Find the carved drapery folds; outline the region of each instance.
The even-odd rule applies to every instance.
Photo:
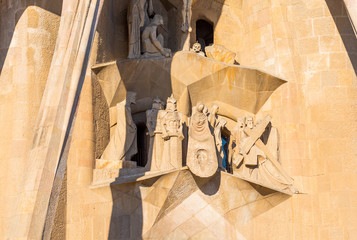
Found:
[[[182,168],[182,141],[184,137],[182,131],[182,113],[177,111],[177,100],[172,96],[167,99],[167,105],[165,111],[160,111],[159,116],[161,122],[161,126],[163,134],[162,137],[164,140],[163,154],[162,163],[162,170]]]
[[[137,129],[135,124],[132,118],[131,111],[131,104],[135,104],[136,93],[132,92],[128,92],[127,97],[125,100],[117,104],[116,108],[117,112],[117,124],[114,131],[109,143],[103,153],[101,159],[105,160],[126,161],[130,161],[132,157],[138,152],[137,147]]]
[[[150,137],[150,141],[148,153],[148,160],[146,166],[146,170],[153,171],[160,170],[162,166],[162,156],[164,141],[162,135],[161,120],[159,117],[159,113],[163,108],[163,103],[158,97],[153,100],[152,109],[146,111],[146,125],[148,130],[148,134]]]
[[[196,175],[202,177],[208,177],[212,176],[216,172],[218,167],[218,163],[214,138],[210,129],[210,125],[206,114],[205,113],[205,107],[203,104],[199,104],[193,111],[189,127],[188,153],[187,154],[187,164],[190,170]]]

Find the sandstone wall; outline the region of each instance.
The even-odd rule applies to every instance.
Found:
[[[9,220],[15,217],[15,203],[19,192],[23,187],[21,182],[25,171],[24,166],[33,134],[33,129],[45,86],[55,46],[59,24],[61,7],[57,1],[53,1],[52,6],[46,9],[45,3],[38,3],[36,7],[29,1],[2,1],[0,8],[0,111],[0,160],[1,164],[0,175],[1,200],[0,219],[0,238],[5,240],[6,232],[15,231],[9,227]]]
[[[356,122],[357,118],[356,99],[356,39],[351,27],[342,1],[303,0],[285,1],[263,1],[247,1],[243,6],[245,26],[244,43],[239,56],[242,65],[252,65],[287,79],[289,83],[277,90],[263,108],[260,115],[270,113],[281,134],[281,160],[284,167],[295,178],[297,185],[303,194],[296,195],[273,210],[258,217],[244,228],[245,236],[252,236],[256,239],[268,238],[295,239],[352,239],[356,237],[356,227],[351,223],[356,221],[356,167],[357,161]]]

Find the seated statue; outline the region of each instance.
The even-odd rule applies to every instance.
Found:
[[[171,50],[163,47],[163,37],[160,33],[157,37],[157,27],[161,25],[163,25],[163,19],[161,15],[156,14],[150,23],[144,30],[142,34],[142,50],[144,54],[142,55],[145,57],[156,57],[158,56],[171,57]]]

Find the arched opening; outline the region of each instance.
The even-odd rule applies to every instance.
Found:
[[[137,146],[138,150],[137,154],[132,157],[132,161],[133,161],[137,162],[137,166],[144,167],[146,167],[145,166],[147,162],[147,158],[149,146],[149,137],[147,134],[148,131],[146,125],[142,123],[138,124],[137,125]]]
[[[196,41],[200,43],[202,47],[202,49],[203,51],[205,47],[210,45],[213,44],[214,40],[214,33],[213,24],[210,23],[204,20],[201,19],[196,21]]]

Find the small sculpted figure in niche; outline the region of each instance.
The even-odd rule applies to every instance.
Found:
[[[117,124],[109,142],[100,159],[109,160],[113,160],[130,161],[133,155],[137,154],[137,128],[132,118],[131,111],[131,105],[136,103],[136,92],[128,92],[125,100],[117,104]]]
[[[157,96],[153,101],[152,105],[152,109],[146,111],[146,121],[147,119],[146,125],[148,129],[148,134],[150,137],[150,144],[148,154],[148,161],[145,169],[152,171],[156,171],[161,169],[162,159],[162,155],[164,143],[162,136],[161,124],[161,120],[159,116],[159,112],[163,109],[163,103]]]
[[[149,15],[153,15],[154,11],[153,7],[152,0],[130,0],[129,2],[127,15],[128,25],[128,36],[129,40],[128,53],[128,58],[139,58],[141,53],[140,42],[140,38],[141,28],[146,27],[150,22]]]
[[[190,50],[192,52],[194,52],[204,57],[205,57],[205,53],[202,51],[200,50],[202,50],[201,45],[201,44],[197,42],[196,43],[195,42]]]
[[[237,168],[234,172],[243,177],[249,179],[262,183],[273,186],[279,189],[284,189],[289,188],[294,191],[293,186],[293,179],[288,176],[270,150],[260,139],[262,135],[271,121],[271,117],[267,115],[259,124],[255,125],[252,117],[248,117],[244,125],[242,125],[242,119],[238,119],[238,123],[235,129],[233,138],[235,139],[237,145],[233,154],[233,163]]]
[[[182,166],[182,141],[184,138],[182,130],[182,113],[177,111],[177,102],[175,98],[171,95],[167,100],[166,110],[159,112],[159,118],[161,122],[162,137],[164,141],[163,157],[160,166],[160,170],[165,170],[181,168]]]
[[[192,8],[192,0],[183,0],[182,17],[183,23],[181,29],[182,32],[192,32],[192,29],[190,25],[191,24]]]
[[[161,15],[156,14],[149,25],[145,28],[142,34],[142,50],[144,54],[144,57],[154,57],[158,56],[171,57],[171,50],[163,47],[164,39],[162,35],[160,33],[157,37],[157,27],[161,25],[163,25],[163,19]]]
[[[205,106],[202,104],[198,104],[196,108],[192,110],[193,114],[190,121],[189,130],[188,150],[187,157],[187,164],[191,171],[196,175],[202,177],[209,177],[215,174],[218,167],[218,163],[215,143],[214,138],[211,132],[207,116],[204,112]]]
[[[149,16],[154,14],[152,0],[130,0],[129,3],[127,12],[128,32],[128,42],[129,40],[128,49],[128,58],[139,58],[141,54],[140,42],[141,40],[140,36],[142,28],[146,27],[150,23]]]

